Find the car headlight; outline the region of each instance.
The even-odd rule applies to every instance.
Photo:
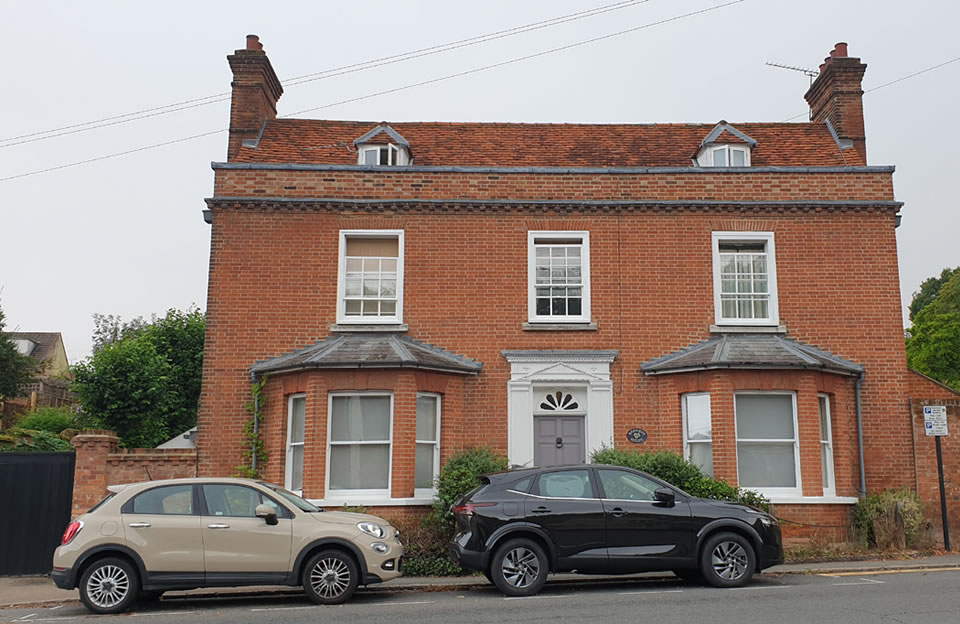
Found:
[[[367,534],[379,538],[383,538],[385,534],[383,528],[378,524],[370,522],[361,522],[357,524],[357,528]]]
[[[767,527],[772,527],[778,525],[778,521],[775,517],[767,515],[760,515],[760,519],[763,525]]]

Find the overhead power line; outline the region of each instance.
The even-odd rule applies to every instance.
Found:
[[[496,63],[403,86],[372,93],[331,103],[282,116],[298,115],[339,105],[350,103],[461,77],[571,49],[660,25],[681,20],[741,3],[746,0],[734,0],[713,6],[593,38]],[[1,178],[2,182],[81,165],[195,139],[227,131],[227,128],[213,131],[106,155],[94,158]]]
[[[488,42],[542,29],[646,3],[652,0],[623,0],[619,2],[495,32],[348,65],[293,77],[280,81],[287,87],[372,69]],[[195,108],[229,100],[232,92],[223,92],[199,98],[190,99],[165,105],[55,128],[0,139],[0,149],[121,124]]]

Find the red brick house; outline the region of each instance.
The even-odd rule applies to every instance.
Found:
[[[443,458],[461,448],[484,444],[506,454],[515,465],[578,463],[603,446],[676,449],[721,479],[766,493],[783,517],[822,526],[844,526],[860,492],[902,485],[916,489],[929,467],[928,454],[917,454],[916,405],[928,398],[949,402],[953,425],[958,397],[905,367],[895,233],[902,204],[893,196],[893,166],[868,166],[861,99],[865,66],[839,43],[805,96],[812,110],[807,123],[614,124],[412,123],[277,119],[281,85],[257,37],[227,58],[234,76],[227,162],[214,163],[215,185],[204,216],[212,229],[204,375],[197,442],[200,474],[231,474],[241,462],[252,380],[265,378],[262,431],[269,457],[263,474],[323,505],[361,504],[396,508],[430,503],[432,480]]]

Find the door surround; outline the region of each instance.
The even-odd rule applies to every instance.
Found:
[[[619,353],[615,350],[544,350],[528,351],[508,350],[501,353],[511,366],[511,377],[508,383],[508,461],[514,467],[529,467],[534,465],[534,420],[536,392],[546,386],[578,386],[585,389],[585,455],[588,461],[591,454],[602,447],[613,445],[613,396],[610,366]]]

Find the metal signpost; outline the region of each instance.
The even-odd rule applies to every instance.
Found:
[[[941,443],[940,437],[948,435],[946,406],[923,406],[925,431],[926,435],[935,437],[942,519],[945,549],[949,552],[951,550],[949,534],[949,530],[945,492]]]

